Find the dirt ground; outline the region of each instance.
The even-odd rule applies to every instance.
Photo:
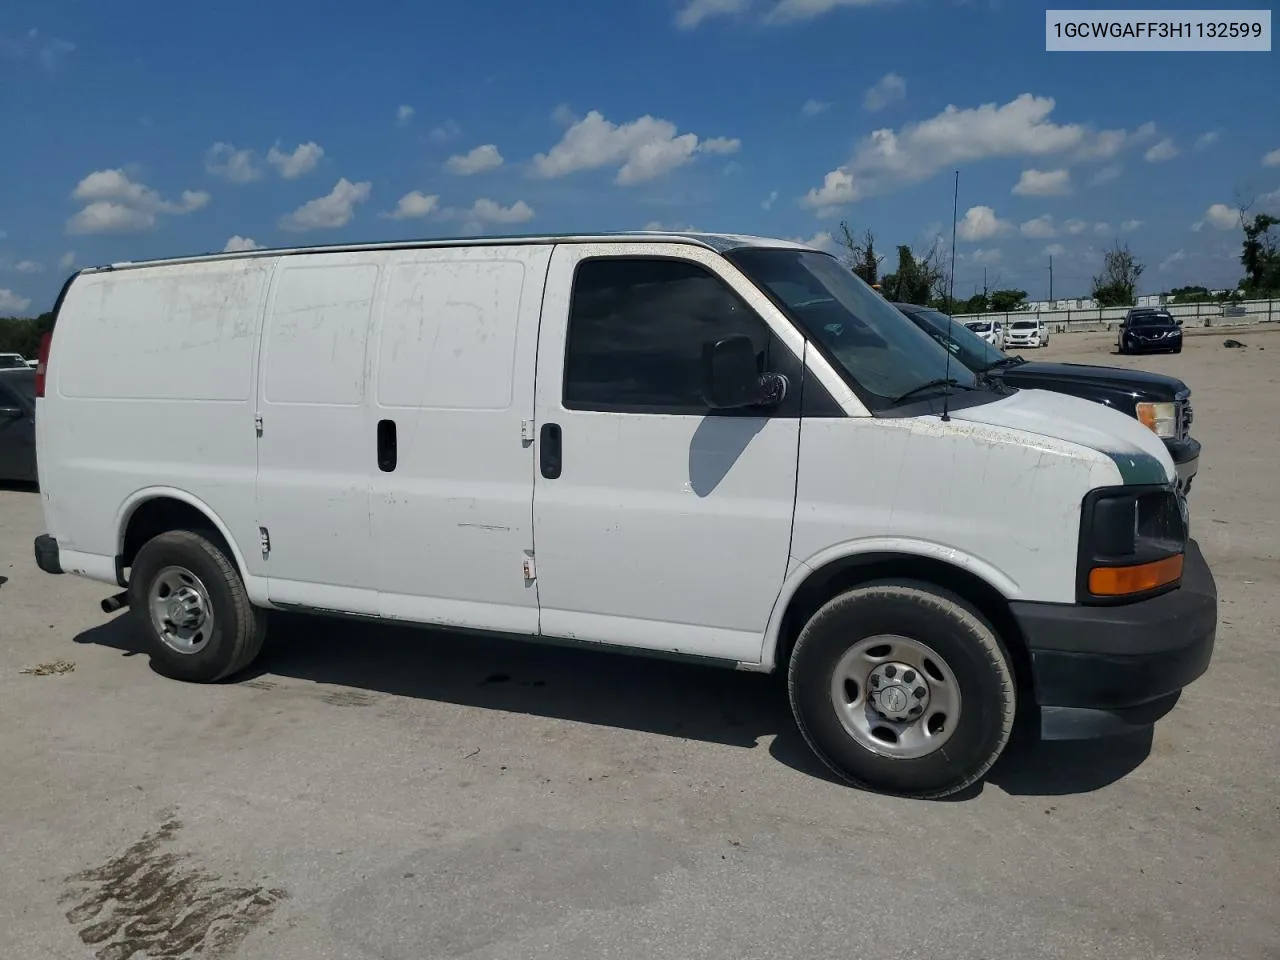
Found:
[[[1191,496],[1192,526],[1219,580],[1221,625],[1213,664],[1148,738],[1028,747],[998,763],[985,787],[951,802],[913,802],[867,794],[830,782],[804,749],[774,678],[510,642],[301,619],[281,619],[255,672],[227,685],[188,686],[160,678],[137,651],[127,619],[99,612],[107,586],[39,573],[32,562],[31,539],[42,530],[37,493],[0,487],[0,957],[11,958],[248,957],[270,960],[356,960],[843,957],[909,958],[1280,958],[1280,795],[1277,791],[1280,592],[1280,335],[1258,329],[1188,337],[1181,356],[1111,357],[1108,334],[1062,336],[1025,356],[1135,366],[1181,376],[1191,387],[1203,462]]]

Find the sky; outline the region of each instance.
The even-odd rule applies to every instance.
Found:
[[[949,249],[955,171],[960,170],[955,294],[1011,286],[1045,299],[1052,256],[1055,297],[1086,296],[1105,249],[1126,242],[1146,266],[1138,288],[1146,294],[1185,284],[1232,286],[1240,279],[1238,201],[1280,213],[1280,58],[1274,53],[1046,53],[1044,6],[1020,0],[527,0],[475,0],[465,3],[222,0],[218,3],[4,0],[0,25],[0,316],[49,310],[64,279],[79,266],[234,249],[483,234],[697,229],[800,239],[834,250],[843,220],[858,234],[871,229],[890,266],[896,244]],[[1133,7],[1076,0],[1076,9]],[[1162,0],[1165,8],[1213,6]]]

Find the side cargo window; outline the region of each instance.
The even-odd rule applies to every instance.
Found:
[[[799,361],[770,331],[766,323],[721,279],[699,264],[675,259],[620,257],[584,260],[577,268],[568,324],[562,405],[571,410],[702,415],[710,413],[702,397],[702,359],[704,343],[739,333],[750,338],[756,348],[758,369],[788,374],[792,381],[792,396],[799,402]],[[771,417],[795,415],[790,402],[770,413]]]

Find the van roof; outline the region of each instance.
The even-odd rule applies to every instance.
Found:
[[[151,266],[324,252],[351,252],[422,248],[571,243],[597,243],[651,241],[684,243],[701,246],[721,253],[747,247],[815,250],[811,245],[793,241],[748,235],[686,231],[630,231],[592,234],[547,234],[453,237],[381,242],[301,246],[297,247],[262,248],[247,251],[215,252],[188,256],[137,261],[126,261],[86,268],[82,272],[89,273]]]

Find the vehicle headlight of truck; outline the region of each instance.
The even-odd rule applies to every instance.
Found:
[[[1162,438],[1176,439],[1178,431],[1178,411],[1176,402],[1140,402],[1136,405],[1137,419]]]
[[[1082,503],[1077,592],[1079,602],[1095,604],[1133,601],[1164,592],[1177,586],[1181,582],[1188,531],[1188,520],[1184,500],[1171,486],[1128,486],[1096,489],[1087,495]]]

